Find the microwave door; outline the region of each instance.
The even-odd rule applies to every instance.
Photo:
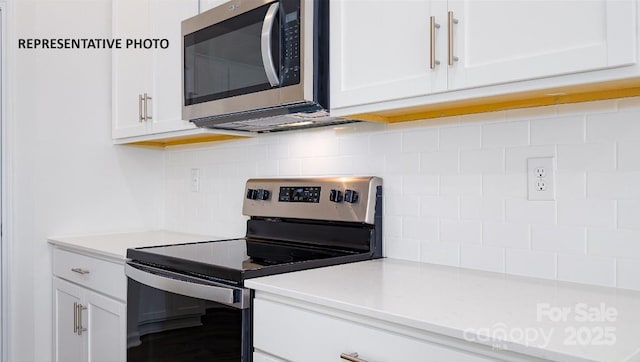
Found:
[[[271,3],[184,36],[184,88],[185,106],[208,102],[271,89],[279,84],[279,76],[278,71],[280,67],[279,40],[278,3]]]

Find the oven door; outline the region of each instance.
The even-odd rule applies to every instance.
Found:
[[[128,261],[125,270],[128,279],[127,302],[127,361],[251,361],[251,337],[250,290],[195,278],[177,273]]]
[[[232,1],[182,22],[182,57],[183,119],[189,120],[298,103],[306,102],[303,84],[301,34],[301,0],[247,0],[243,1]]]

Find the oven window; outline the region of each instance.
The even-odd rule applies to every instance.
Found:
[[[127,325],[127,361],[155,362],[172,361],[236,361],[247,360],[249,348],[248,332],[248,310],[237,309],[213,302],[180,295],[150,287],[128,278]]]
[[[264,90],[271,88],[263,64],[261,48],[261,36],[263,21],[270,4],[261,7],[185,36],[184,41],[184,90],[185,106]],[[275,19],[272,31],[272,52],[271,56],[274,62],[275,69],[280,69],[279,28],[279,20]]]

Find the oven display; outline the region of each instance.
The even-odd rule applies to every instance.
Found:
[[[294,186],[292,187],[280,187],[279,196],[278,202],[292,202],[315,203],[319,203],[321,187]]]

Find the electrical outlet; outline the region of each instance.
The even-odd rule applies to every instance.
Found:
[[[191,192],[199,192],[200,184],[200,172],[198,168],[192,168],[191,171],[190,184],[190,188]]]
[[[536,200],[555,200],[555,182],[554,161],[554,157],[539,157],[537,158],[531,158],[527,159],[527,169],[528,199],[533,201]]]

